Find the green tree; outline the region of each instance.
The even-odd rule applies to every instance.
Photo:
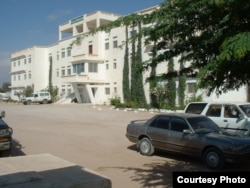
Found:
[[[34,91],[34,85],[30,86],[25,87],[22,93],[23,96],[27,97],[31,95]]]
[[[174,73],[174,60],[175,59],[171,58],[168,64],[168,73],[170,73],[169,75],[171,75],[168,79],[167,77],[167,82],[168,94],[167,99],[169,107],[174,108],[176,105],[176,84],[175,82],[176,76],[171,74],[172,73]]]
[[[124,60],[123,75],[123,94],[124,102],[126,103],[130,101],[130,92],[129,75],[129,55],[128,38],[128,26],[126,26],[125,33],[126,33],[125,50]]]
[[[185,104],[185,98],[186,82],[186,76],[182,74],[182,70],[184,69],[184,63],[182,62],[180,62],[180,66],[179,77],[178,76],[179,80],[179,84],[178,95],[179,104],[182,108]]]
[[[219,94],[230,90],[234,90],[246,84],[250,84],[250,75],[248,71],[250,67],[250,12],[250,1],[242,0],[165,0],[158,9],[149,14],[143,15],[133,14],[122,17],[111,23],[101,27],[91,33],[101,31],[109,31],[115,27],[119,27],[123,25],[133,25],[139,23],[149,24],[153,23],[141,30],[148,43],[157,41],[155,49],[162,52],[157,54],[152,62],[152,66],[158,63],[166,61],[168,62],[171,58],[181,56],[180,62],[189,62],[182,71],[182,75],[193,77],[197,78],[199,88],[207,90],[208,96],[214,91]],[[168,72],[160,77],[164,79],[177,76],[178,74],[174,72]],[[167,48],[172,43],[172,49]]]
[[[214,90],[219,94],[231,90],[237,89],[245,84],[249,84],[250,78],[248,71],[250,67],[250,28],[249,30],[250,15],[249,11],[250,7],[250,2],[243,0],[201,0],[197,1],[189,0],[169,0],[164,3],[159,10],[155,11],[151,16],[152,19],[157,16],[157,23],[153,29],[154,34],[151,41],[155,41],[155,32],[159,35],[157,44],[158,49],[165,50],[168,43],[173,42],[173,49],[166,51],[158,57],[158,63],[176,56],[182,56],[181,61],[190,62],[189,66],[182,70],[189,76],[196,76],[198,80],[198,87],[206,89],[209,96]]]
[[[136,75],[131,75],[136,77],[136,95],[138,104],[140,104],[142,106],[146,104],[145,94],[144,92],[143,75],[142,76],[143,72],[142,51],[142,34],[141,29],[142,31],[141,24],[142,23],[138,23],[138,33],[139,31],[137,38],[137,48],[135,64],[136,64]]]
[[[1,92],[8,92],[12,89],[10,89],[11,83],[7,82],[3,82],[5,83],[2,83],[2,87],[0,88]]]
[[[156,69],[157,63],[155,63],[155,59],[157,52],[155,48],[155,41],[153,44],[152,55],[151,66],[149,82],[150,92],[150,103],[152,107],[157,107],[157,108],[159,107],[158,104],[156,95],[153,93],[152,92],[157,86]]]
[[[58,87],[54,86],[53,85],[52,81],[53,65],[53,60],[51,55],[49,58],[50,67],[49,68],[49,85],[47,89],[46,89],[50,94],[52,98],[52,101],[55,102],[57,94],[58,94]]]
[[[132,32],[134,36],[132,37],[131,48],[131,101],[132,101],[137,104],[137,95],[136,97],[137,91],[137,84],[136,86],[137,80],[137,75],[136,77],[137,72],[136,57],[136,37],[134,37],[135,35],[136,29],[135,31],[135,26],[133,26],[133,28]]]

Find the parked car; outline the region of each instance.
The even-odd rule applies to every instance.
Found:
[[[3,119],[5,116],[5,112],[3,111],[1,111],[0,116],[0,152],[2,155],[3,156],[9,156],[11,154],[12,142],[12,136],[13,132],[12,128],[8,126],[8,125]]]
[[[22,100],[23,104],[26,105],[30,105],[32,103],[46,104],[50,102],[51,102],[51,96],[49,92],[37,92],[39,93],[34,93],[30,95],[30,96],[23,99]]]
[[[207,116],[211,119],[218,125],[222,128],[226,130],[231,132],[235,132],[243,134],[248,135],[250,136],[250,103],[224,102],[192,102],[187,105],[184,110],[185,113],[190,113],[199,114]]]
[[[218,169],[223,168],[226,162],[238,162],[250,159],[250,137],[245,137],[241,135],[232,135],[220,129],[216,123],[206,116],[194,114],[180,113],[168,113],[164,114],[158,114],[147,120],[135,120],[130,122],[127,126],[126,138],[133,143],[136,143],[138,149],[141,154],[148,156],[152,155],[156,149],[188,155],[202,159],[206,166],[212,169]]]

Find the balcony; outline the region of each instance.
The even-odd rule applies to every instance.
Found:
[[[63,82],[68,83],[96,83],[94,84],[99,83],[104,83],[104,79],[102,78],[101,77],[98,73],[89,73],[87,74],[72,75],[64,76],[62,77],[63,81]]]
[[[72,62],[73,64],[79,62],[86,62],[84,61],[91,62],[95,62],[97,63],[104,62],[104,58],[103,60],[99,55],[93,54],[81,54],[77,55],[73,55],[72,58]]]

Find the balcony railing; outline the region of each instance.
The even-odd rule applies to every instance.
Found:
[[[104,83],[104,79],[103,79],[96,73],[93,73],[89,74],[84,74],[72,75],[62,76],[64,82],[67,83]]]

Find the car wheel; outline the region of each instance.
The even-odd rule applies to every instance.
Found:
[[[47,104],[48,103],[47,99],[44,99],[43,102],[43,104]]]
[[[29,99],[26,103],[27,105],[31,105],[31,101]]]
[[[139,146],[139,150],[142,155],[150,156],[154,153],[154,149],[151,143],[151,142],[148,138],[144,138],[139,141],[139,145],[137,146]]]
[[[225,160],[221,152],[216,148],[209,148],[204,152],[203,156],[203,160],[204,162],[209,168],[214,169],[220,169],[224,166],[225,162]]]

